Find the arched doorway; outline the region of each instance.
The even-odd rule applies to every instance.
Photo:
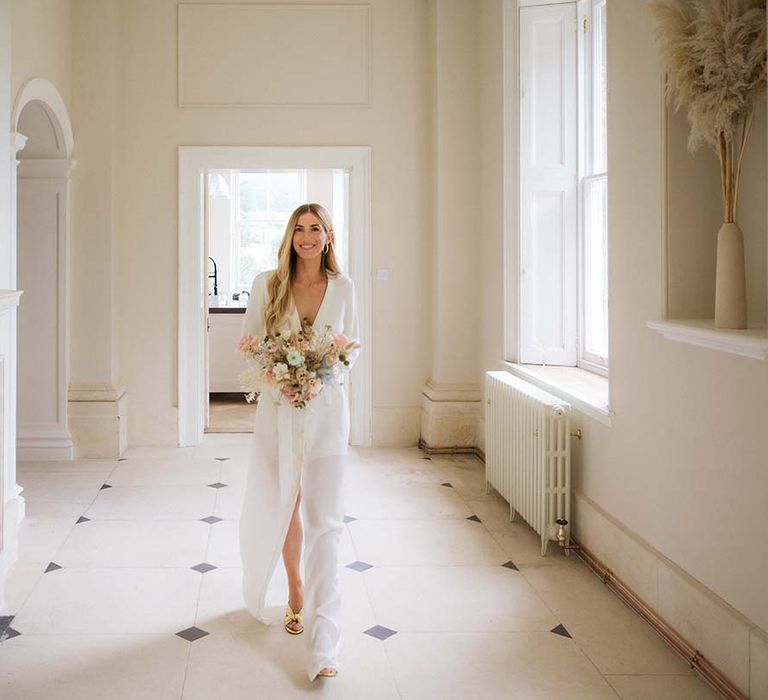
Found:
[[[15,201],[16,255],[17,288],[24,291],[18,310],[17,375],[17,456],[19,460],[73,459],[73,443],[67,421],[67,392],[69,380],[69,196],[73,141],[71,126],[64,102],[55,87],[46,80],[36,79],[25,84],[17,98],[12,121],[17,151],[17,169],[12,184],[12,196]]]

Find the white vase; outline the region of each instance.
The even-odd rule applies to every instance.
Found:
[[[715,302],[715,327],[726,329],[747,329],[745,266],[743,238],[742,231],[736,223],[724,223],[718,233],[717,248]]]

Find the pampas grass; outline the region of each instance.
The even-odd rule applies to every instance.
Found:
[[[766,88],[766,13],[765,0],[652,0],[650,7],[657,20],[657,35],[661,56],[667,71],[667,98],[676,110],[686,106],[690,130],[688,147],[691,152],[702,145],[711,146],[719,156],[725,222],[734,222],[741,168],[756,102]]]

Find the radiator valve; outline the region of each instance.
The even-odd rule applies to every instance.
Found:
[[[568,524],[568,520],[560,518],[555,521],[558,525],[557,538],[558,543],[561,548],[565,548],[566,536],[565,528]]]
[[[555,521],[558,525],[557,538],[558,543],[561,548],[567,550],[578,550],[582,548],[578,545],[566,545],[566,527],[568,524],[568,520],[560,518]]]

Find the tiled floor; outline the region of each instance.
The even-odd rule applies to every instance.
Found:
[[[500,698],[525,700],[612,699],[686,700],[717,697],[685,664],[574,555],[566,557],[553,545],[547,558],[539,557],[539,539],[524,523],[509,523],[507,504],[495,494],[485,495],[483,463],[465,456],[427,457],[416,448],[359,449],[347,475],[347,523],[342,543],[344,606],[344,633],[340,675],[308,682],[304,668],[304,638],[287,634],[278,623],[268,628],[249,617],[241,601],[237,527],[251,435],[215,434],[194,449],[133,448],[124,459],[20,464],[18,471],[29,513],[21,528],[21,555],[9,578],[7,607],[0,613],[0,694],[3,700],[70,699],[278,699],[309,696],[360,699]],[[285,608],[276,600],[277,620]]]

